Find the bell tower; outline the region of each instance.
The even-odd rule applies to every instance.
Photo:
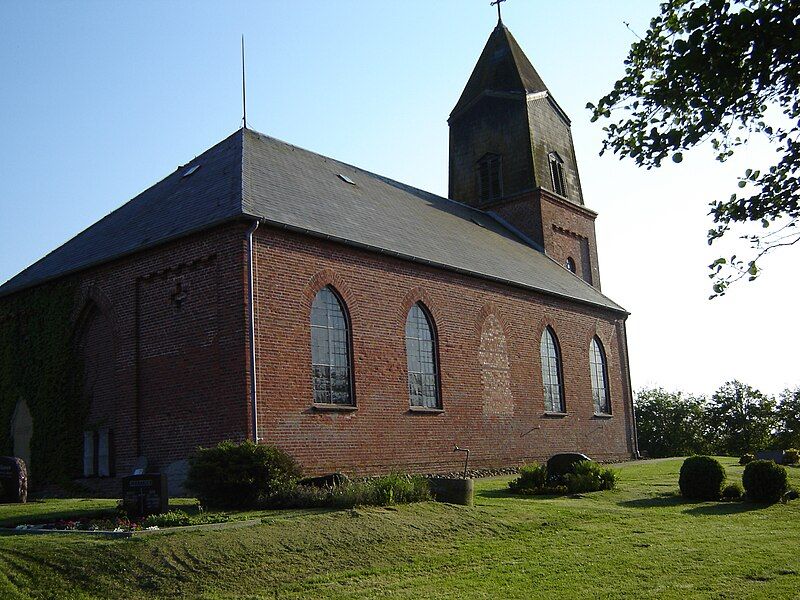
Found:
[[[600,288],[594,221],[598,214],[584,206],[569,120],[506,26],[498,20],[448,121],[450,132],[449,155],[449,198],[495,214],[529,238],[549,256],[595,287]]]

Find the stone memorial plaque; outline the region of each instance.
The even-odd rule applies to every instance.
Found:
[[[15,457],[0,457],[0,502],[23,503],[27,501],[28,482],[27,475],[27,469],[25,463],[22,459]]]
[[[167,477],[163,474],[142,474],[129,476],[122,478],[123,492],[123,507],[130,517],[143,517],[154,514],[159,514],[168,511],[169,498],[167,488]]]
[[[783,464],[783,451],[759,451],[756,455],[756,460],[771,460],[778,464]]]

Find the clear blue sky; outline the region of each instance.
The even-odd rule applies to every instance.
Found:
[[[439,194],[447,193],[447,119],[495,22],[497,13],[487,0],[388,1],[298,0],[291,2],[2,2],[0,8],[0,278],[4,281],[239,127],[241,122],[240,35],[247,37],[248,123],[253,129]],[[705,245],[707,202],[731,194],[738,165],[722,167],[701,151],[658,172],[644,172],[610,157],[599,158],[601,125],[589,123],[584,105],[605,93],[622,72],[622,62],[633,37],[622,21],[641,33],[658,9],[658,0],[570,1],[510,0],[503,5],[504,20],[571,119],[587,205],[597,210],[601,276],[605,292],[634,313],[629,322],[634,387],[653,383],[707,393],[734,376],[772,392],[797,383],[792,340],[800,330],[780,315],[800,290],[782,271],[797,272],[788,256],[768,263],[764,281],[711,304],[705,266],[716,254]]]

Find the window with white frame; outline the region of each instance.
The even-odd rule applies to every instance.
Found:
[[[564,400],[561,358],[557,339],[554,332],[550,327],[546,327],[541,337],[540,350],[545,408],[547,412],[562,413],[566,411]]]
[[[601,341],[595,336],[591,341],[589,354],[591,379],[594,410],[595,414],[611,414],[610,397],[608,385],[607,367],[605,353]]]
[[[354,405],[352,377],[349,322],[342,301],[329,285],[318,292],[312,304],[311,315],[311,329],[313,392],[313,400],[314,404]]]
[[[442,408],[438,389],[438,376],[435,332],[430,315],[423,305],[418,302],[410,310],[407,316],[405,330],[410,406],[435,409]]]

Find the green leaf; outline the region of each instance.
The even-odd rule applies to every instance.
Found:
[[[676,152],[672,157],[673,162],[677,163],[681,163],[683,160],[683,154],[680,152]]]

